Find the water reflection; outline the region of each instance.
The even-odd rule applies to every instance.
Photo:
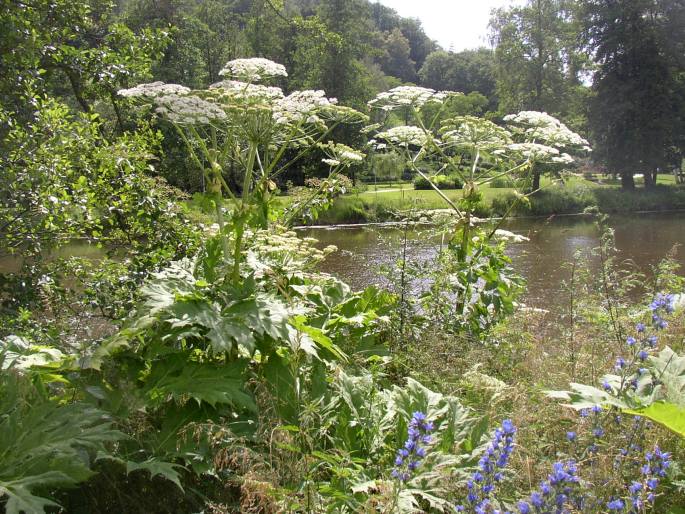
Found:
[[[510,245],[508,253],[512,258],[515,267],[529,282],[524,301],[534,307],[549,307],[565,300],[561,282],[569,278],[569,265],[577,251],[588,258],[589,271],[596,270],[599,264],[590,251],[599,244],[599,234],[593,220],[583,217],[551,217],[546,219],[517,219],[509,221],[504,228],[531,238],[528,243]],[[380,274],[380,266],[390,265],[401,257],[405,230],[395,227],[364,227],[366,228],[308,229],[303,234],[317,238],[323,245],[334,244],[341,250],[328,257],[323,267],[325,271],[336,274],[356,288],[362,288],[372,284],[383,285],[385,280]],[[676,245],[685,245],[685,213],[670,214],[647,214],[611,217],[608,223],[615,231],[616,244],[622,260],[631,260],[641,271],[648,271]],[[409,259],[425,261],[433,258],[442,241],[431,234],[429,230],[407,230],[407,255]],[[685,248],[677,250],[676,259],[685,266]]]

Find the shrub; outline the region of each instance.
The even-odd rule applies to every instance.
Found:
[[[515,187],[515,182],[509,177],[505,176],[501,176],[494,179],[489,183],[490,188],[511,188]]]
[[[436,175],[430,178],[435,185],[441,189],[447,190],[454,189],[461,189],[463,186],[463,181],[456,175]],[[414,188],[417,190],[427,190],[432,189],[432,187],[428,180],[420,176],[418,176],[414,181]]]

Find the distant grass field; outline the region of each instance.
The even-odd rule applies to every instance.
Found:
[[[673,175],[658,175],[658,187],[648,192],[641,187],[641,179],[636,179],[637,190],[633,191],[620,190],[620,181],[600,176],[591,181],[581,177],[572,177],[563,183],[553,181],[546,177],[542,178],[542,190],[534,195],[528,204],[517,204],[513,215],[542,215],[579,213],[590,206],[597,206],[603,213],[685,209],[685,185],[676,185]],[[377,222],[395,219],[411,211],[431,210],[450,208],[435,190],[415,190],[410,182],[368,184],[365,191],[347,194],[336,199],[328,210],[322,213],[314,224],[333,224]],[[483,187],[480,191],[482,198],[476,212],[478,216],[498,215],[503,214],[515,199],[514,189]],[[213,205],[202,195],[197,195],[192,201],[186,203],[191,216],[204,222],[212,220]],[[462,198],[463,190],[444,190],[443,194],[456,203]],[[284,195],[275,198],[276,207],[285,208],[291,203],[292,197]]]

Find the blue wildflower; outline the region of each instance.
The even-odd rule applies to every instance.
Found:
[[[548,476],[547,481],[540,483],[540,490],[532,493],[530,499],[530,505],[525,501],[520,501],[518,505],[520,514],[526,514],[531,512],[530,506],[531,504],[536,512],[564,512],[563,507],[570,504],[579,505],[580,500],[574,500],[574,494],[580,481],[577,475],[577,467],[574,461],[556,462],[553,466],[552,473]]]
[[[419,467],[421,460],[426,456],[426,449],[422,444],[429,444],[431,441],[430,433],[434,427],[432,422],[428,422],[424,413],[418,411],[413,413],[407,432],[407,439],[402,447],[397,452],[395,459],[395,467],[391,473],[392,477],[403,482],[408,481],[412,473]]]
[[[625,506],[624,502],[618,498],[607,503],[607,509],[611,511],[623,511]]]
[[[492,440],[478,464],[479,469],[475,472],[467,483],[468,492],[467,499],[474,512],[490,512],[486,509],[491,503],[490,495],[494,491],[496,483],[500,482],[504,476],[501,470],[506,467],[514,447],[514,436],[517,431],[511,420],[503,420],[501,427],[496,429]],[[457,505],[458,512],[461,506],[464,511],[464,505]]]
[[[645,463],[641,468],[641,472],[643,476],[643,482],[634,481],[629,487],[631,505],[636,509],[642,509],[647,503],[651,503],[655,500],[656,492],[660,479],[666,476],[666,470],[670,467],[671,461],[671,457],[669,453],[661,451],[657,445],[653,452],[646,452],[645,457]]]

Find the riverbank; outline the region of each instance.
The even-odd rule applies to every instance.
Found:
[[[539,216],[557,214],[578,214],[594,206],[601,212],[609,214],[648,211],[660,212],[681,210],[685,209],[685,187],[672,184],[661,184],[652,190],[637,189],[633,191],[625,191],[614,185],[600,185],[584,180],[578,180],[567,184],[551,185],[540,191],[524,202],[519,202],[511,209],[510,216]],[[322,213],[312,224],[329,225],[393,221],[411,214],[417,215],[422,211],[446,208],[445,201],[434,191],[419,191],[411,189],[396,189],[389,191],[367,192],[343,196],[336,199],[328,210]],[[499,189],[484,189],[477,211],[477,216],[500,216],[506,213],[517,199],[512,189],[503,188]],[[449,200],[458,201],[461,196],[461,190],[444,191]]]

